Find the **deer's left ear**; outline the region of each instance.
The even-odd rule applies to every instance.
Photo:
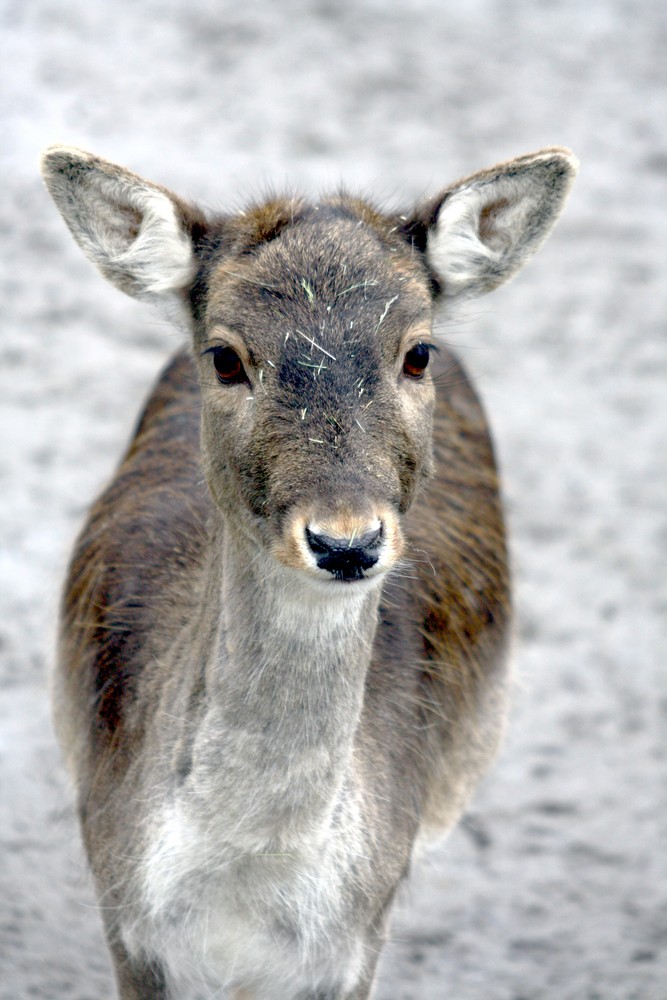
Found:
[[[577,160],[568,149],[552,147],[502,163],[461,180],[433,201],[404,226],[404,231],[426,254],[430,268],[437,277],[442,296],[451,300],[472,298],[490,291],[509,279],[524,265],[550,233],[562,209],[578,169]]]

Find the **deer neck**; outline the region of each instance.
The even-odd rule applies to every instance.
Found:
[[[275,562],[249,540],[220,526],[213,549],[223,556],[211,561],[206,600],[206,616],[214,615],[214,640],[206,657],[206,711],[195,744],[191,788],[216,812],[229,840],[237,836],[246,849],[254,839],[257,850],[324,835],[336,809],[354,783],[352,751],[363,705],[365,682],[377,620],[379,586],[361,581],[352,585],[320,584]]]

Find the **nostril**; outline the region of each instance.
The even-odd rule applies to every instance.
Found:
[[[346,580],[361,579],[365,572],[378,562],[383,539],[383,529],[382,524],[360,535],[354,535],[347,537],[334,536],[306,527],[306,538],[310,549],[315,556],[318,568],[328,571],[337,579]]]
[[[318,555],[329,555],[335,543],[334,539],[327,535],[311,531],[310,527],[306,527],[306,537],[309,547],[314,554]]]
[[[382,523],[376,528],[367,532],[360,537],[352,541],[353,544],[368,552],[379,550],[382,541],[383,533]]]

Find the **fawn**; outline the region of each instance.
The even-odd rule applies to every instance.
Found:
[[[392,897],[409,869],[415,842],[449,830],[496,752],[505,716],[510,599],[504,528],[494,459],[485,416],[459,363],[432,332],[435,310],[492,290],[517,272],[550,232],[573,182],[577,161],[567,149],[547,148],[468,176],[407,215],[392,214],[342,193],[311,204],[296,197],[270,200],[237,214],[208,214],[124,169],[77,149],[54,145],[42,157],[45,183],[79,246],[106,278],[127,294],[159,304],[188,327],[192,343],[163,370],[127,452],[77,540],[64,593],[55,697],[57,730],[76,784],[81,825],[122,998],[178,998],[193,988],[241,1000],[361,1000],[370,996]]]

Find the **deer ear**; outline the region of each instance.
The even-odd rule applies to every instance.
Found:
[[[463,179],[429,205],[421,218],[422,245],[445,298],[463,300],[489,292],[510,278],[525,264],[546,238],[557,220],[578,170],[577,160],[568,149],[553,147],[503,163]],[[409,234],[416,231],[414,221],[405,229]]]
[[[139,299],[163,303],[183,296],[193,279],[195,271],[193,233],[203,228],[203,219],[167,190],[148,182],[124,169],[81,150],[62,146],[47,148],[42,157],[42,172],[46,185],[74,238],[85,254],[99,269],[105,277],[124,292]]]

